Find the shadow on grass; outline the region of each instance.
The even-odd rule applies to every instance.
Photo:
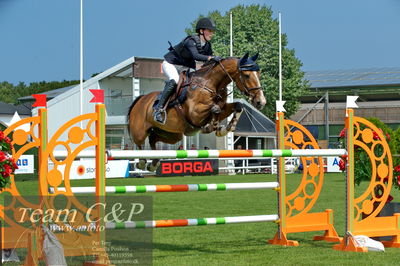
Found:
[[[297,241],[299,244],[300,245],[294,248],[305,247],[314,247],[327,248],[331,248],[336,244],[340,242],[334,242],[322,241],[318,240],[318,241],[309,238],[305,238],[293,237],[289,236],[288,239],[290,240]],[[281,247],[283,246],[277,245],[273,245],[268,243],[269,238],[264,241],[260,240],[259,243],[260,244],[265,244],[272,247]],[[321,235],[319,234],[314,234],[317,235]]]

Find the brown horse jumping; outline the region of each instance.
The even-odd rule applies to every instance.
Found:
[[[247,52],[242,58],[226,58],[218,62],[208,62],[202,66],[202,68],[194,72],[182,85],[186,94],[186,100],[176,101],[173,108],[169,108],[166,112],[167,116],[166,123],[162,125],[154,121],[153,116],[153,105],[159,92],[153,92],[136,98],[129,109],[128,116],[128,129],[134,142],[138,147],[141,150],[146,138],[149,137],[149,142],[152,149],[156,150],[156,143],[159,141],[170,144],[174,144],[183,139],[183,135],[193,135],[200,131],[203,133],[209,133],[215,131],[217,136],[224,136],[230,131],[235,130],[236,125],[242,111],[242,106],[239,102],[226,103],[228,94],[226,88],[229,83],[233,81],[243,94],[244,93],[248,98],[252,105],[259,109],[263,108],[266,102],[259,78],[260,74],[258,65],[255,62],[258,56],[258,54],[250,58]],[[233,113],[233,119],[226,126],[221,126],[220,122]],[[153,160],[153,163],[147,168],[153,172],[158,166],[158,160]],[[141,160],[137,166],[140,169],[144,169],[146,164],[146,160]]]

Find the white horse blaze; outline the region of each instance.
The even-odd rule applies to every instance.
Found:
[[[256,71],[252,71],[251,74],[253,74],[255,77],[256,82],[257,80],[257,87],[261,87],[260,80],[259,79]]]
[[[263,90],[260,90],[260,94],[263,94],[261,95],[260,96],[260,103],[263,107],[266,103],[266,100],[264,95]],[[261,84],[258,76],[256,71],[252,71],[251,74],[253,74],[255,78],[255,79],[257,82],[257,87],[261,88]]]

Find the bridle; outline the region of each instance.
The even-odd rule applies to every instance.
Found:
[[[245,96],[251,97],[252,96],[250,93],[251,91],[256,90],[260,90],[263,88],[259,87],[261,86],[248,88],[246,84],[243,80],[243,75],[242,71],[243,71],[247,70],[245,69],[252,66],[251,65],[247,65],[241,66],[240,65],[238,61],[238,65],[239,79],[240,83],[244,89],[244,92]],[[231,76],[226,70],[221,62],[218,62],[221,67],[225,73],[230,79],[233,83],[234,82],[233,78]],[[239,59],[238,60],[239,62]]]

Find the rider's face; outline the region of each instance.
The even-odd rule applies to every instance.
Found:
[[[207,41],[209,41],[213,38],[214,32],[214,31],[208,29],[204,29],[203,32],[204,39]]]

